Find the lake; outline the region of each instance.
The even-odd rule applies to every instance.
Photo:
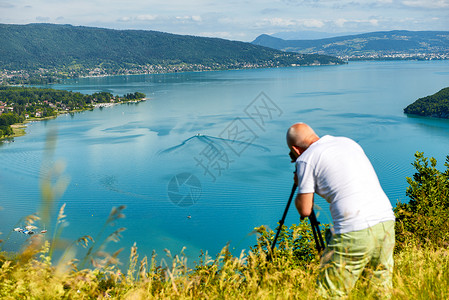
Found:
[[[119,244],[112,244],[109,249],[125,248],[122,257],[126,262],[130,247],[136,242],[141,257],[156,251],[161,259],[165,255],[164,248],[178,254],[185,245],[185,254],[190,261],[197,260],[201,249],[214,256],[229,242],[233,252],[237,254],[255,244],[254,227],[265,225],[274,230],[284,210],[293,182],[293,169],[285,142],[285,133],[290,125],[299,121],[309,123],[319,135],[349,136],[362,146],[376,169],[381,183],[394,206],[398,201],[406,202],[406,177],[413,175],[414,152],[419,151],[436,158],[440,170],[449,151],[449,120],[409,117],[403,114],[403,108],[417,99],[432,94],[449,85],[449,61],[352,62],[346,65],[147,75],[120,76],[71,80],[51,87],[85,93],[105,91],[120,95],[136,91],[145,93],[149,100],[136,104],[126,104],[69,115],[63,115],[53,120],[32,123],[27,126],[26,135],[0,146],[1,163],[0,168],[0,238],[5,240],[3,250],[19,250],[27,237],[11,231],[23,217],[37,211],[41,206],[40,177],[48,168],[44,161],[46,135],[55,131],[55,146],[50,161],[65,163],[64,177],[71,178],[65,192],[54,207],[55,213],[64,202],[68,225],[61,236],[68,240],[74,240],[84,235],[96,236],[114,206],[126,205],[125,218],[119,220],[107,232],[123,227],[127,228]],[[319,220],[323,223],[330,223],[330,214],[324,199],[317,198]],[[292,205],[285,225],[299,222],[299,216]]]

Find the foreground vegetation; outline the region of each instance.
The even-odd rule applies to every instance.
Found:
[[[268,262],[267,257],[274,234],[263,226],[255,229],[259,235],[257,245],[238,256],[233,256],[226,246],[215,258],[203,253],[193,267],[188,267],[187,260],[182,254],[173,256],[168,252],[164,259],[155,255],[140,260],[136,246],[132,247],[129,257],[129,266],[126,271],[120,270],[116,257],[118,253],[109,254],[104,251],[106,243],[117,239],[123,229],[119,228],[102,241],[102,234],[122,217],[124,207],[114,208],[96,239],[86,235],[72,244],[64,246],[65,251],[58,263],[53,262],[53,247],[59,243],[57,238],[64,223],[64,211],[62,207],[56,219],[55,238],[46,242],[43,235],[36,235],[31,238],[28,246],[19,254],[9,258],[5,253],[0,259],[0,297],[7,299],[49,299],[53,298],[74,299],[100,299],[104,298],[125,299],[319,299],[314,290],[319,258],[315,254],[313,237],[308,222],[304,221],[289,228],[284,226],[279,239],[279,243],[272,255],[273,259]],[[396,216],[397,248],[395,252],[395,266],[391,299],[449,299],[449,236],[448,232],[449,222],[449,155],[445,164],[446,170],[441,173],[436,167],[436,160],[426,158],[423,153],[417,153],[414,164],[416,171],[413,177],[407,179],[411,186],[406,190],[411,202],[399,204],[395,210]],[[43,180],[44,209],[41,214],[42,219],[50,219],[50,208],[65,182],[60,178],[54,178],[54,171],[51,180]],[[349,296],[350,299],[376,299],[376,292],[363,277]],[[86,256],[78,261],[73,258],[77,243],[87,248]],[[26,219],[30,223],[37,220],[37,216],[31,216]]]
[[[173,262],[160,268],[155,261],[139,260],[133,247],[130,258],[131,267],[124,274],[114,266],[93,269],[61,272],[59,267],[52,267],[45,253],[41,253],[39,258],[20,263],[4,262],[0,271],[0,298],[5,299],[94,299],[98,298],[131,299],[319,299],[315,291],[315,276],[318,266],[316,260],[305,267],[297,266],[290,252],[267,264],[264,253],[248,253],[238,257],[230,256],[225,249],[215,259],[207,258],[193,269],[189,269],[183,257],[174,257]],[[449,254],[447,249],[427,249],[412,247],[395,256],[395,267],[393,284],[392,299],[448,299],[449,272]],[[350,295],[350,299],[368,299],[375,298],[375,290],[371,289],[367,281],[360,280]]]

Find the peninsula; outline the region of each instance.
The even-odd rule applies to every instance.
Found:
[[[96,107],[103,107],[126,102],[135,102],[145,100],[146,95],[139,92],[125,94],[124,96],[120,97],[107,92],[97,92],[91,95],[87,95],[77,92],[72,92],[47,88],[21,87],[6,87],[0,87],[0,139],[10,137],[24,135],[22,123],[53,118],[60,114],[70,113],[93,109]]]
[[[413,103],[409,105],[404,109],[404,113],[414,115],[431,117],[449,119],[449,87],[447,87],[434,94],[426,97],[421,98],[417,100]]]

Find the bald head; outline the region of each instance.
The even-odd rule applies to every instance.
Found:
[[[311,127],[304,123],[295,123],[288,129],[286,139],[287,137],[287,143],[290,149],[292,149],[292,146],[298,147],[304,151],[313,143],[320,139]]]

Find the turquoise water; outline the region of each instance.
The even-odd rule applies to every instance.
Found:
[[[0,227],[5,250],[17,250],[23,243],[26,237],[10,231],[21,218],[38,210],[40,205],[39,179],[42,169],[46,134],[53,128],[57,133],[54,161],[65,161],[65,174],[70,177],[70,183],[55,209],[66,203],[65,213],[70,224],[64,231],[63,237],[71,241],[85,234],[95,236],[113,206],[126,205],[126,218],[116,222],[116,226],[127,228],[120,243],[112,245],[111,249],[125,248],[123,255],[124,260],[135,241],[140,255],[151,255],[153,248],[163,258],[165,247],[178,254],[185,245],[185,253],[190,260],[197,260],[200,249],[215,255],[228,241],[236,254],[255,243],[254,227],[264,225],[273,228],[281,217],[291,189],[293,172],[285,142],[285,132],[291,124],[300,121],[309,123],[319,134],[344,135],[352,138],[362,145],[376,170],[382,185],[393,205],[399,200],[405,202],[406,176],[413,176],[412,164],[415,151],[424,151],[426,155],[438,158],[440,169],[449,150],[449,120],[406,117],[402,109],[418,98],[432,94],[449,85],[449,61],[429,62],[359,62],[341,66],[289,68],[93,78],[70,81],[51,87],[87,93],[106,91],[119,95],[137,91],[147,94],[150,100],[136,104],[122,105],[58,117],[54,120],[32,123],[27,128],[27,134],[11,143],[1,145],[0,184]],[[324,200],[316,199],[320,222],[330,222],[330,216]],[[298,223],[297,213],[292,206],[285,224]]]

